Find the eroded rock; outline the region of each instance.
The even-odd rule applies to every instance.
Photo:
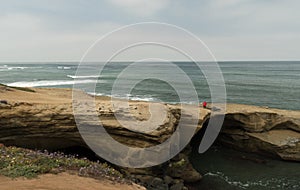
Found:
[[[20,91],[13,89],[0,92],[1,97],[9,102],[9,105],[3,104],[0,105],[0,143],[7,145],[14,145],[29,148],[45,149],[54,150],[77,146],[87,147],[77,129],[73,113],[70,89],[35,89],[34,92]],[[243,105],[228,104],[223,128],[219,140],[225,144],[243,150],[276,156],[286,160],[300,161],[300,112],[274,109]],[[96,112],[107,132],[116,140],[123,144],[133,147],[151,147],[165,142],[176,131],[179,121],[184,115],[192,124],[196,117],[185,111],[183,116],[180,107],[176,105],[156,104],[154,109],[159,110],[163,109],[167,111],[160,120],[156,121],[155,126],[149,130],[139,130],[139,126],[148,127],[143,125],[132,125],[130,130],[126,128],[115,118],[114,113],[115,113],[110,104],[110,99],[106,97],[96,97]],[[190,153],[186,152],[177,156],[157,171],[144,169],[138,172],[134,171],[129,171],[139,176],[149,176],[154,174],[160,178],[155,183],[162,180],[168,187],[179,188],[174,181],[180,179],[186,182],[194,182],[200,180],[201,176],[192,166],[189,161],[187,155]],[[130,102],[130,109],[120,109],[116,110],[121,117],[121,121],[127,121],[131,116],[141,123],[150,119],[149,106],[154,103],[144,102]],[[200,130],[210,117],[211,110],[200,108],[200,116],[197,121],[198,125],[196,130]],[[81,118],[83,122],[96,126],[97,122],[91,124],[90,116],[95,112],[91,110],[84,113]],[[130,153],[124,155],[124,159],[130,158]],[[186,128],[189,129],[189,123],[186,123]]]
[[[224,124],[220,135],[218,139],[223,144],[245,151],[276,157],[285,160],[300,161],[300,111],[293,111],[273,109],[268,109],[259,107],[238,105],[230,105],[229,109],[226,114]]]

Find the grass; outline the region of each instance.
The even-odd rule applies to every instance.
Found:
[[[106,178],[112,180],[121,182],[125,181],[122,174],[118,171],[111,167],[105,163],[93,162],[85,158],[81,159],[75,157],[71,155],[67,155],[58,152],[50,153],[46,151],[36,151],[20,148],[14,147],[10,147],[0,146],[0,175],[2,175],[13,178],[21,177],[32,178],[36,177],[41,174],[51,173],[55,174],[66,171],[75,171],[81,176],[97,178]]]

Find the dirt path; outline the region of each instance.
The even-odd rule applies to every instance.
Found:
[[[101,181],[90,178],[81,177],[76,175],[72,175],[67,173],[62,173],[57,175],[49,174],[42,175],[35,179],[25,179],[23,178],[13,179],[2,176],[0,176],[0,189],[3,190],[72,190],[76,189],[83,190],[120,190],[118,189],[127,190],[145,190],[145,188],[139,186],[134,184],[135,185],[117,184],[119,183],[114,184],[110,181],[106,180]]]

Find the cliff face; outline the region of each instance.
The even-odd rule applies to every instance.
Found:
[[[0,87],[0,94],[0,102],[0,143],[32,148],[47,149],[60,149],[69,147],[80,146],[87,147],[78,132],[74,119],[71,98],[71,90],[67,89],[34,89],[36,92]],[[232,147],[241,149],[245,151],[254,152],[276,156],[286,160],[300,161],[300,111],[291,111],[271,109],[253,106],[228,104],[224,124],[220,135],[219,136],[219,141]],[[170,137],[176,128],[180,118],[180,109],[175,105],[157,104],[158,114],[160,107],[167,111],[165,119],[157,123],[158,128],[150,133],[142,133],[134,132],[124,128],[115,118],[111,108],[109,99],[104,97],[100,97],[96,99],[97,111],[104,127],[117,141],[135,147],[149,147],[162,143]],[[202,177],[189,165],[188,158],[181,153],[173,162],[180,162],[188,160],[179,166],[185,166],[179,170],[184,172],[174,172],[173,168],[166,169],[171,177],[178,178],[178,176],[190,182],[199,180]],[[144,121],[150,119],[149,106],[155,103],[139,102],[131,102],[130,105],[131,110],[119,110],[117,113],[126,118],[129,112],[139,121]],[[200,117],[198,127],[199,131],[210,117],[210,110],[200,108]],[[186,174],[186,170],[191,171],[190,175]]]
[[[22,103],[12,103],[8,105],[0,104],[0,141],[6,145],[14,145],[29,148],[35,148],[42,149],[46,148],[52,150],[65,148],[75,146],[82,146],[86,145],[83,143],[76,127],[70,104],[50,104],[46,105],[44,104]]]
[[[297,111],[291,111],[271,109],[261,108],[250,106],[230,105],[237,108],[229,108],[226,115],[222,131],[219,138],[219,141],[227,145],[246,151],[258,153],[278,157],[285,160],[300,161],[300,113]]]
[[[0,103],[0,142],[8,146],[12,145],[29,148],[54,150],[72,147],[83,147],[88,148],[86,144],[81,137],[76,126],[75,119],[73,113],[71,98],[71,90],[65,89],[34,89],[36,92],[30,92],[7,88],[0,90],[0,100],[5,100]],[[157,125],[158,128],[149,133],[141,133],[124,128],[116,119],[113,112],[110,104],[110,100],[106,97],[100,97],[96,99],[96,109],[103,125],[108,132],[115,140],[132,147],[150,147],[161,143],[168,139],[173,133],[177,126],[180,116],[180,110],[175,106],[171,106],[163,104],[156,104],[155,109],[162,109],[167,110],[165,119],[161,120]],[[180,153],[168,163],[156,167],[145,169],[126,169],[130,174],[153,188],[160,186],[170,187],[174,185],[179,186],[183,186],[183,182],[193,182],[201,180],[201,175],[191,166],[185,149],[185,153]],[[139,121],[144,121],[150,118],[149,108],[150,104],[143,102],[130,102],[130,110],[117,110],[118,114],[125,120],[130,114]],[[166,176],[166,181],[162,180]],[[84,118],[88,121],[88,117]]]

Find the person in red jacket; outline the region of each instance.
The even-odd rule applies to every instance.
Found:
[[[207,108],[207,103],[208,102],[204,101],[202,103],[203,108]]]

